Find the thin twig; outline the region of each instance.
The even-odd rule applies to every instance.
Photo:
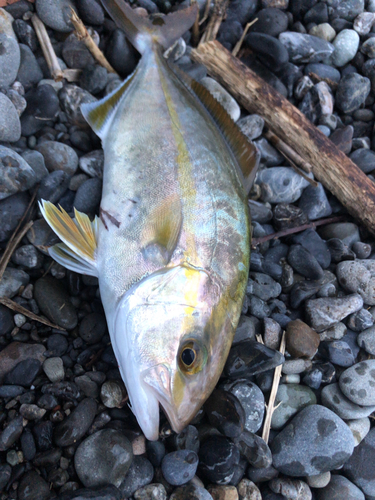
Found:
[[[275,368],[272,387],[271,390],[269,400],[266,411],[266,415],[263,428],[262,437],[265,442],[268,443],[271,425],[272,416],[275,409],[274,404],[276,397],[280,381],[282,369],[282,365],[280,365]],[[279,350],[281,354],[285,354],[285,331],[284,331],[281,339],[280,346]]]
[[[2,278],[5,270],[13,253],[15,249],[22,239],[23,237],[32,226],[34,221],[29,221],[22,229],[16,237],[8,244],[0,262],[0,282]]]
[[[301,232],[307,229],[311,228],[315,228],[315,227],[332,223],[342,222],[347,220],[347,216],[337,216],[329,218],[322,219],[306,224],[296,227],[290,228],[277,232],[270,234],[260,238],[253,238],[251,244],[252,248],[256,248],[256,246],[270,240],[277,239],[296,233]]]
[[[199,41],[199,9],[197,9],[197,14],[196,19],[192,27],[192,44],[194,47],[197,46],[197,45]],[[191,5],[195,5],[197,4],[197,0],[191,0],[190,3]]]
[[[280,152],[288,158],[290,158],[296,165],[307,173],[312,173],[312,165],[306,161],[287,144],[271,131],[267,130],[264,135]]]
[[[22,314],[32,320],[34,320],[53,328],[63,331],[65,331],[65,329],[33,313],[27,309],[15,302],[8,298],[4,297],[0,297],[0,303],[12,310],[18,313]]]
[[[71,20],[75,28],[77,38],[83,42],[97,61],[105,68],[111,73],[117,74],[114,68],[113,68],[105,57],[103,53],[95,43],[94,41],[76,12],[71,7]]]
[[[211,4],[211,0],[206,0],[206,4],[204,14],[201,20],[199,21],[199,25],[202,25],[208,18],[210,8]]]
[[[246,37],[248,31],[250,27],[258,21],[258,18],[255,18],[254,20],[248,23],[247,24],[239,40],[236,44],[232,51],[232,55],[234,56],[238,56],[237,55],[240,50],[245,37]]]
[[[283,152],[279,151],[290,164],[294,171],[306,180],[311,185],[314,187],[318,187],[318,182],[311,178],[301,169],[286,155]]]
[[[45,58],[52,77],[56,81],[61,81],[63,78],[63,73],[54,50],[46,29],[43,23],[35,13],[31,18],[31,21],[35,30]]]
[[[229,0],[215,0],[213,12],[205,31],[200,41],[198,46],[206,42],[215,40],[221,24],[226,13],[227,5],[228,7]]]

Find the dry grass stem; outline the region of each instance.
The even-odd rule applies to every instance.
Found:
[[[275,368],[272,387],[271,390],[269,400],[266,411],[266,415],[263,428],[262,437],[265,442],[268,443],[269,435],[270,434],[271,422],[273,413],[276,409],[274,405],[280,381],[282,370],[282,365],[280,365]],[[285,353],[285,331],[284,331],[281,339],[279,351],[283,354]]]
[[[300,155],[287,144],[282,140],[275,134],[269,130],[267,130],[264,135],[287,159],[291,159],[295,164],[299,168],[308,173],[312,173],[312,165],[308,162],[303,159]]]
[[[210,7],[211,7],[211,0],[206,0],[206,4],[204,14],[202,18],[199,22],[199,25],[201,25],[208,19]]]
[[[224,18],[229,1],[230,0],[215,0],[213,12],[205,31],[199,43],[199,46],[204,43],[215,40],[221,24]]]
[[[83,42],[100,65],[107,69],[108,72],[112,73],[117,74],[114,68],[113,68],[105,57],[103,53],[95,43],[85,26],[76,13],[72,8],[71,11],[71,20],[75,28],[76,32],[76,37]]]
[[[35,30],[45,58],[52,77],[56,81],[60,81],[64,78],[63,73],[54,50],[46,29],[43,23],[35,13],[31,18],[31,21]]]
[[[0,297],[0,303],[12,310],[18,313],[22,314],[32,320],[37,321],[50,327],[63,331],[65,331],[65,329],[59,326],[54,324],[48,320],[41,317],[33,313],[10,299],[5,297]]]
[[[234,56],[238,56],[237,55],[240,50],[244,40],[250,27],[258,21],[258,18],[257,18],[252,21],[248,23],[247,24],[240,39],[239,40],[236,44],[232,51],[232,55]]]
[[[0,264],[0,282],[2,278],[5,270],[13,253],[15,249],[22,239],[23,237],[33,224],[33,221],[31,221],[26,224],[13,240],[8,242],[6,249],[1,259]]]

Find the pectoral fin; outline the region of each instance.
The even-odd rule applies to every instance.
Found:
[[[181,228],[182,222],[182,211],[180,197],[176,194],[165,198],[162,203],[155,207],[151,213],[146,227],[143,232],[142,236],[143,246],[143,253],[146,259],[151,261],[157,265],[166,265],[169,261],[177,243]]]
[[[69,269],[79,273],[97,276],[97,271],[95,257],[95,252],[97,244],[97,236],[99,219],[95,216],[95,220],[91,222],[86,214],[81,213],[75,210],[75,220],[72,219],[63,208],[58,209],[56,206],[42,199],[42,203],[39,203],[40,209],[47,223],[63,242],[52,247],[49,250],[50,255],[58,262]]]

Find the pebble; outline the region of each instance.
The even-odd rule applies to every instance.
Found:
[[[78,167],[78,157],[74,149],[67,145],[56,141],[45,141],[37,146],[35,149],[43,155],[46,167],[50,173],[59,170],[63,171],[70,176],[74,175]]]
[[[258,21],[250,27],[249,32],[253,32],[264,33],[273,37],[277,37],[281,33],[287,30],[288,26],[288,16],[281,10],[277,8],[266,8],[258,11],[256,15]]]
[[[36,11],[41,20],[49,27],[59,32],[68,33],[74,29],[71,21],[71,9],[76,10],[72,0],[58,0],[51,2],[48,0],[36,0]]]
[[[0,145],[0,175],[1,179],[0,200],[8,197],[18,192],[25,191],[32,188],[36,184],[37,180],[34,171],[21,156],[11,149]],[[1,103],[3,94],[0,93],[0,114],[1,112]],[[12,120],[11,116],[7,115],[7,120]],[[1,124],[0,126],[0,137],[1,135]],[[10,139],[2,139],[6,141]]]
[[[98,343],[102,338],[106,332],[107,328],[106,320],[104,316],[98,313],[92,313],[84,317],[79,327],[79,334],[82,339],[89,345]]]
[[[74,207],[79,211],[85,213],[94,213],[98,212],[99,207],[101,199],[102,191],[102,183],[101,179],[97,178],[91,178],[81,184],[77,191],[75,195],[74,202]]]
[[[36,52],[38,45],[38,41],[37,36],[34,30],[31,26],[21,19],[16,19],[13,24],[13,28],[18,39],[21,43],[26,45],[33,51],[31,52]]]
[[[156,500],[167,500],[167,493],[164,486],[161,484],[149,484],[135,491],[134,496],[135,500],[147,500],[151,499]],[[177,500],[180,498],[178,489],[175,490],[175,494],[174,499]],[[188,498],[195,500],[194,494],[193,496],[188,495]],[[193,488],[193,485],[190,485],[186,488]],[[185,495],[181,495],[181,500],[186,497],[183,496]],[[204,492],[207,491],[202,488],[199,488]],[[197,499],[202,497],[198,496],[197,495]],[[204,498],[204,500],[208,500],[210,499]]]
[[[286,48],[289,54],[289,60],[294,63],[300,64],[301,63],[315,63],[320,62],[329,57],[334,52],[335,48],[332,44],[320,38],[311,35],[294,32],[284,32],[279,35],[279,40]]]
[[[362,76],[357,73],[350,73],[343,76],[338,85],[336,96],[336,106],[344,113],[349,114],[360,108],[360,107],[366,100],[370,92],[371,86],[369,78]]]
[[[0,382],[4,376],[10,372],[21,362],[29,359],[39,361],[39,367],[44,360],[45,347],[43,345],[22,343],[18,342],[12,342],[0,352]]]
[[[128,471],[133,459],[133,454],[131,445],[128,439],[119,431],[112,429],[104,429],[94,433],[83,441],[77,449],[74,459],[74,466],[79,478],[85,487],[101,486],[108,483],[113,485],[119,487]]]
[[[37,405],[33,404],[22,404],[20,407],[20,413],[25,419],[30,420],[38,420],[42,418],[45,414],[47,410],[39,408]]]
[[[310,184],[304,178],[299,175],[290,167],[274,167],[261,170],[258,174],[256,182],[260,185],[262,194],[262,200],[266,202],[275,203],[292,203],[298,200],[300,197],[304,188],[305,188]]]
[[[109,380],[104,383],[101,388],[100,395],[102,401],[104,405],[108,408],[119,408],[122,404],[125,397],[126,393],[124,385],[122,381],[113,380]]]
[[[365,351],[371,355],[375,355],[375,327],[373,326],[369,328],[368,328],[358,335],[357,341],[359,346],[363,348]]]
[[[4,87],[8,87],[15,81],[20,65],[20,48],[13,30],[12,25],[13,17],[1,8],[0,15],[0,41],[2,49],[0,56],[0,86]]]
[[[233,345],[237,343],[241,342],[245,340],[255,340],[255,335],[260,332],[260,322],[257,318],[241,315],[235,334],[233,341]]]
[[[34,291],[34,297],[41,311],[49,320],[58,325],[69,330],[73,329],[77,324],[78,320],[76,312],[74,307],[67,292],[60,281],[50,276],[45,276],[35,282]]]
[[[17,110],[12,102],[4,93],[0,92],[0,140],[3,141],[15,142],[19,140],[21,136],[21,126],[19,116]],[[1,40],[1,34],[0,37]]]
[[[371,406],[375,405],[375,360],[371,359],[358,363],[344,371],[341,375],[339,382],[340,388],[343,393],[349,400],[358,405],[367,406]]]
[[[17,385],[27,387],[31,386],[34,380],[39,373],[41,368],[41,364],[39,359],[28,358],[23,360],[16,364],[13,369],[6,374],[4,378],[4,384]]]
[[[180,486],[190,481],[194,476],[198,466],[198,456],[194,451],[188,450],[179,450],[166,454],[162,461],[161,467],[164,478],[171,484],[175,486]]]
[[[32,470],[25,473],[22,478],[19,484],[18,489],[18,500],[46,500],[50,498],[50,493],[49,484],[35,471]]]
[[[63,110],[67,115],[70,123],[78,126],[84,128],[88,127],[87,123],[82,114],[80,108],[82,104],[96,102],[97,99],[88,92],[75,85],[67,84],[59,93],[59,98],[61,106]]]
[[[245,412],[245,419],[244,428],[250,432],[256,432],[261,428],[264,416],[265,406],[264,395],[257,385],[249,381],[240,379],[231,383],[227,383],[224,387],[224,389],[232,394],[237,398]]]
[[[330,472],[328,470],[327,472],[312,476],[310,476],[306,477],[306,480],[309,486],[315,488],[324,488],[330,482],[331,478],[332,477]]]
[[[59,357],[52,357],[45,360],[43,364],[43,369],[48,378],[52,383],[62,381],[64,378],[65,373],[62,359]]]
[[[78,489],[64,493],[61,495],[59,495],[59,500],[123,500],[119,491],[115,486],[111,485],[106,486],[89,488]],[[73,481],[74,488],[78,487],[77,483]]]
[[[332,470],[342,465],[351,456],[354,446],[354,440],[351,432],[347,425],[335,414],[329,409],[319,405],[313,405],[301,410],[293,420],[272,440],[271,449],[273,456],[273,465],[282,473],[293,477],[296,476],[313,475]]]
[[[280,493],[284,497],[289,499],[298,500],[312,500],[312,494],[308,484],[300,480],[296,480],[287,478],[275,478],[270,481],[269,486],[271,490],[275,493]]]
[[[238,120],[237,124],[240,129],[245,136],[250,140],[254,140],[261,136],[264,126],[264,119],[260,116],[256,114],[252,114]]]
[[[353,244],[352,249],[356,255],[357,259],[367,259],[370,255],[372,250],[371,245],[361,242],[357,242]]]
[[[297,358],[304,357],[311,358],[316,354],[320,341],[319,335],[301,320],[295,320],[289,322],[286,329],[286,349],[292,357]]]
[[[301,245],[292,245],[289,250],[288,257],[288,262],[296,272],[304,276],[309,279],[314,280],[318,280],[323,278],[323,270],[313,254],[312,254]]]
[[[268,167],[279,165],[283,160],[282,156],[265,138],[261,138],[254,142],[256,146],[261,155],[261,163]]]
[[[25,90],[29,90],[33,86],[39,82],[43,77],[43,73],[32,51],[28,46],[23,44],[19,44],[20,52],[20,64],[19,69],[17,75],[17,79],[23,86]]]
[[[91,177],[97,177],[101,179],[103,176],[104,158],[104,154],[103,150],[96,150],[90,152],[83,156],[79,160],[79,166],[82,171],[86,173]]]
[[[343,297],[335,298],[331,297],[315,299],[311,299],[306,302],[306,312],[308,321],[313,329],[318,332],[322,332],[348,316],[349,315],[360,310],[363,306],[363,300],[361,296],[357,294],[354,294]]]
[[[332,475],[331,479],[328,485],[319,491],[319,500],[340,500],[344,498],[347,500],[365,500],[363,493],[350,481],[346,477],[339,475]]]
[[[136,51],[128,41],[124,33],[121,29],[115,29],[112,33],[108,41],[105,54],[109,62],[116,71],[123,77],[130,75],[134,70],[138,61],[138,56]]]
[[[245,478],[241,480],[237,487],[239,498],[241,500],[262,500],[262,497],[260,491],[256,485],[251,481],[250,480]]]
[[[263,65],[272,70],[279,71],[288,63],[289,57],[287,48],[277,39],[273,36],[263,33],[258,33],[254,32],[248,34],[245,38],[244,45],[257,54],[257,56]]]
[[[374,323],[374,319],[370,312],[366,309],[362,309],[352,315],[351,315],[347,323],[348,328],[356,332],[362,332],[362,331],[372,327]]]
[[[75,443],[85,435],[92,423],[96,414],[97,406],[96,402],[92,398],[87,398],[82,400],[67,418],[62,422],[58,424],[54,430],[53,436],[55,444],[62,447],[69,446]]]
[[[231,349],[224,369],[226,374],[230,378],[238,378],[243,376],[247,377],[270,370],[283,363],[285,359],[283,355],[279,352],[268,348],[261,343],[249,340],[250,341],[244,341],[233,346]]]
[[[236,487],[234,486],[223,486],[217,485],[219,486],[208,486],[207,490],[210,494],[212,496],[213,500],[237,500],[239,499],[239,495]]]
[[[14,253],[12,257],[12,261],[18,265],[20,265],[28,269],[39,269],[42,265],[43,261],[43,257],[41,253],[32,245],[23,245],[17,249]]]
[[[289,419],[295,415],[301,410],[306,407],[317,403],[317,399],[314,393],[310,388],[303,385],[295,384],[281,384],[278,389],[274,405],[276,408],[272,416],[271,428],[277,430],[282,429]]]
[[[361,47],[361,52],[369,58],[374,58],[375,56],[375,49],[374,40],[371,38],[370,38],[364,42]]]
[[[44,200],[52,202],[50,203],[55,203],[60,200],[67,190],[69,185],[70,179],[69,175],[65,172],[61,170],[57,170],[52,172],[43,178],[41,182],[38,190],[37,195],[38,200]],[[36,220],[38,232],[42,233],[43,226],[41,222],[37,221]],[[49,238],[57,239],[50,234],[49,233]],[[59,242],[58,238],[55,242]],[[31,241],[33,244],[35,243]]]
[[[320,23],[322,24],[314,25],[309,31],[309,35],[315,36],[324,40],[328,42],[332,42],[336,36],[336,32],[329,23]]]
[[[336,271],[339,283],[346,291],[358,293],[362,298],[365,304],[371,305],[375,305],[375,265],[372,260],[358,260],[356,261],[345,261],[338,264]]]
[[[216,484],[228,484],[232,479],[236,465],[238,465],[240,458],[240,452],[230,439],[223,436],[210,436],[201,445],[199,453],[199,469],[209,482]]]
[[[361,406],[350,401],[342,392],[338,383],[334,383],[324,387],[321,394],[322,398],[322,403],[336,413],[340,418],[347,420],[352,420],[365,418],[371,414],[375,409],[375,405],[369,406]]]
[[[202,486],[198,486],[194,484],[190,483],[174,490],[170,497],[169,496],[170,500],[213,500],[212,497],[206,489]],[[164,500],[167,498],[166,493],[162,493],[166,496],[156,497],[156,500]],[[141,498],[136,497],[136,500],[147,500],[151,497],[139,497]]]
[[[269,467],[272,463],[272,454],[266,442],[259,436],[255,434],[248,431],[244,431],[240,436],[234,439],[234,442],[242,454],[247,460],[251,465],[257,468],[262,468]]]
[[[252,294],[265,301],[275,298],[279,296],[281,292],[281,287],[279,283],[278,283],[269,276],[267,274],[254,272],[250,272],[247,286],[246,291],[247,294]]]
[[[0,297],[12,298],[17,295],[21,287],[27,285],[30,279],[28,274],[21,270],[14,268],[7,267],[4,272],[0,284]]]
[[[51,84],[42,84],[40,81],[38,87],[30,90],[26,93],[25,98],[27,102],[27,108],[25,114],[33,116],[35,119],[39,120],[40,126],[43,126],[45,120],[54,119],[60,110],[59,103],[59,99],[56,91]]]
[[[91,26],[94,25],[102,25],[104,22],[104,13],[103,9],[99,3],[94,0],[77,0],[76,3],[80,16],[84,23],[86,23]]]
[[[362,13],[358,15],[354,21],[353,26],[353,27],[357,32],[360,36],[366,35],[370,32],[373,25],[375,21],[375,14],[372,12],[362,12]]]
[[[206,414],[211,425],[216,428],[225,435],[232,438],[237,437],[241,434],[244,428],[245,416],[244,410],[236,396],[226,391],[219,389],[215,389],[204,405]]]
[[[349,249],[349,247],[341,240],[337,238],[333,238],[329,240],[328,239],[327,243],[331,256],[332,262],[337,263],[345,260],[355,260],[355,255],[353,251]]]
[[[337,67],[341,67],[344,66],[354,58],[358,50],[360,39],[358,33],[354,30],[348,29],[344,29],[337,35],[333,42],[335,49],[331,57],[333,65]]]
[[[359,148],[350,155],[350,159],[366,174],[371,173],[375,168],[375,153],[371,150],[363,148]]]
[[[375,458],[375,428],[372,428],[371,430],[358,446],[356,446],[352,455],[346,463],[344,464],[343,471],[349,480],[353,481],[370,500],[372,500],[375,489],[375,471],[373,465]]]
[[[316,187],[309,185],[303,192],[299,200],[298,206],[302,209],[304,213],[308,216],[309,220],[315,220],[327,217],[332,214],[332,209],[327,198],[325,191],[321,183],[318,183],[318,186]]]
[[[289,359],[284,362],[282,369],[282,373],[287,375],[303,373],[304,372],[311,369],[313,363],[309,360],[303,359]]]
[[[23,417],[19,416],[10,421],[10,422],[0,434],[0,451],[5,451],[11,447],[19,438],[22,433],[23,429]]]
[[[367,417],[359,419],[347,421],[347,425],[351,430],[356,443],[355,447],[356,446],[361,443],[362,439],[363,440],[370,430],[371,425],[370,421],[371,420]]]
[[[224,108],[230,116],[235,123],[239,119],[241,114],[239,105],[237,103],[229,93],[215,80],[209,77],[206,77],[202,79],[200,83],[206,87],[207,89],[213,96]]]
[[[128,498],[132,496],[136,497],[135,493],[147,485],[151,482],[154,476],[154,469],[151,463],[148,459],[143,456],[134,456],[129,468],[119,487],[120,491],[124,498]]]

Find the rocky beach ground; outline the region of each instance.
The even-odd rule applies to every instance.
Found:
[[[92,216],[98,213],[101,196],[103,157],[100,140],[87,126],[78,108],[82,103],[95,101],[112,91],[136,66],[139,56],[96,0],[21,0],[0,10],[0,258],[4,253],[19,222],[34,221],[14,251],[0,282],[0,297],[3,304],[13,303],[48,321],[45,325],[6,305],[0,305],[0,498],[19,500],[120,500],[131,497],[135,500],[375,500],[375,241],[322,185],[298,174],[264,136],[263,117],[247,114],[219,84],[208,77],[206,68],[191,61],[191,33],[187,33],[171,54],[179,66],[215,94],[260,153],[260,169],[249,199],[254,243],[248,285],[241,318],[222,378],[199,414],[181,434],[175,435],[163,416],[159,442],[146,442],[132,414],[111,345],[96,279],[65,270],[49,257],[47,248],[58,241],[41,216],[35,201],[43,199],[59,204],[71,214],[74,208]],[[247,22],[259,18],[251,27],[239,55],[241,60],[295,105],[374,182],[375,162],[375,0],[232,0],[217,38],[230,51],[240,38]],[[35,12],[45,25],[61,68],[82,70],[77,82],[53,81],[30,18]],[[73,6],[119,76],[106,71],[73,32],[69,7]],[[278,365],[282,369],[268,443],[263,438],[266,410]],[[164,0],[137,0],[132,4],[151,13],[166,13],[189,3]],[[266,240],[268,235],[329,217],[341,217],[335,222]],[[285,330],[285,354],[278,352]],[[203,17],[206,1],[198,1]]]

